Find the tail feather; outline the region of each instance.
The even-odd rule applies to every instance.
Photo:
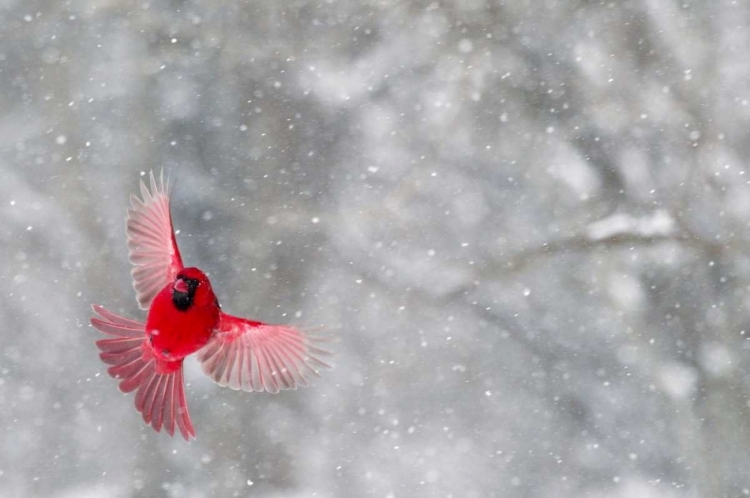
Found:
[[[188,433],[194,436],[195,432],[189,416],[184,387],[183,372],[181,367],[175,373],[175,386],[174,401],[176,405],[173,409],[174,415],[174,419],[182,435]]]
[[[181,362],[177,368],[168,373],[158,373],[156,361],[151,354],[150,348],[145,344],[145,335],[144,324],[120,317],[99,306],[93,306],[93,311],[102,318],[93,317],[90,323],[98,330],[114,338],[98,340],[96,344],[100,351],[100,359],[109,366],[108,374],[119,381],[120,391],[127,393],[136,391],[135,406],[145,422],[150,425],[159,433],[163,427],[172,437],[176,426],[184,439],[189,440],[195,437],[195,431],[190,418],[187,406]]]
[[[164,393],[163,385],[167,379],[166,376],[160,375],[155,375],[149,385],[145,399],[144,407],[138,407],[142,413],[144,421],[151,424],[156,431],[160,430],[161,426],[158,422],[159,411],[155,410],[159,403],[158,398],[160,394]]]

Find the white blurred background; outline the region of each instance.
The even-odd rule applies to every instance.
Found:
[[[746,173],[750,108],[750,3],[732,1],[397,1],[0,0],[0,391],[0,496],[81,497],[571,497],[611,498],[734,497],[750,494],[750,341],[750,173]],[[335,367],[308,389],[276,395],[239,393],[216,387],[192,361],[187,365],[188,400],[199,439],[189,444],[152,431],[106,373],[93,344],[99,335],[87,325],[92,301],[141,320],[130,281],[125,240],[124,211],[144,172],[165,168],[174,183],[173,215],[184,260],[209,272],[225,311],[266,321],[323,327],[335,338]]]

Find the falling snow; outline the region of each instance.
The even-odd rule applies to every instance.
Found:
[[[448,0],[441,2],[189,2],[125,1],[25,2],[3,1],[0,52],[0,266],[2,337],[0,360],[0,496],[101,497],[141,496],[188,497],[442,497],[679,498],[750,495],[748,423],[750,344],[750,192],[747,142],[750,3],[742,2],[589,2]],[[198,439],[190,444],[150,431],[97,358],[96,332],[88,326],[90,303],[106,303],[116,312],[142,319],[131,288],[123,221],[130,195],[152,168],[169,174],[173,188],[172,210],[184,261],[208,271],[225,310],[271,322],[291,322],[332,340],[335,367],[307,389],[275,395],[221,391],[189,360],[185,376]]]

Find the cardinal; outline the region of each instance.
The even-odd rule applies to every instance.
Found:
[[[188,410],[184,388],[183,363],[185,357],[195,353],[203,371],[216,383],[237,390],[277,393],[281,390],[309,385],[309,376],[319,376],[318,369],[330,367],[320,358],[330,353],[319,345],[321,339],[309,336],[297,328],[284,325],[272,325],[231,315],[223,312],[207,275],[196,267],[184,267],[177,245],[170,212],[170,192],[161,173],[158,184],[152,170],[150,174],[150,191],[141,180],[141,198],[131,194],[131,206],[127,211],[127,241],[130,261],[134,266],[131,273],[139,307],[148,311],[145,323],[119,316],[98,305],[93,305],[92,327],[112,337],[96,341],[101,360],[109,366],[107,373],[119,381],[119,389],[126,393],[135,391],[135,406],[145,422],[158,432],[163,428],[172,437],[178,429],[184,440],[195,438],[195,432]]]

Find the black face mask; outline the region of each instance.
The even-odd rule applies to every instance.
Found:
[[[173,303],[178,310],[182,311],[186,311],[192,306],[196,290],[199,284],[199,280],[178,276],[178,280],[183,280],[187,287],[187,292],[180,292],[173,288],[172,297]]]

